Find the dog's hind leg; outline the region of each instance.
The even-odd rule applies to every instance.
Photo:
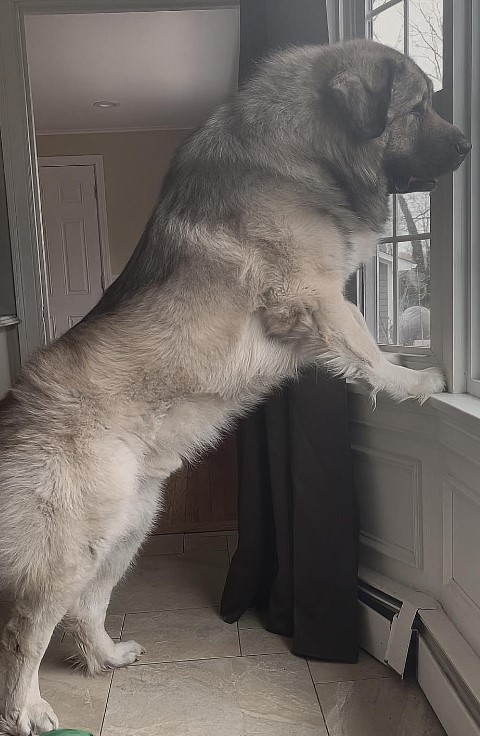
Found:
[[[73,634],[80,652],[80,662],[85,668],[88,674],[93,675],[105,670],[123,667],[134,663],[144,651],[141,645],[133,641],[114,643],[105,630],[104,622],[113,588],[126,572],[151,527],[156,514],[159,491],[159,483],[155,481],[150,483],[142,482],[139,494],[139,501],[136,509],[137,517],[106,556],[95,577],[67,613],[64,623],[65,627]]]
[[[39,734],[57,727],[58,722],[54,713],[48,703],[41,698],[38,683],[38,672],[40,664],[55,627],[62,618],[65,612],[61,594],[57,596],[50,595],[48,598],[17,601],[11,618],[5,626],[2,638],[2,653],[5,669],[5,699],[3,715],[0,719],[0,730],[16,736],[27,736],[31,734]]]
[[[101,567],[96,577],[67,613],[64,623],[66,629],[72,633],[80,652],[79,662],[90,676],[106,670],[120,668],[134,663],[145,650],[135,642],[114,643],[105,629],[105,617],[113,588],[128,568],[143,538],[138,539],[133,543],[129,542],[121,543],[111,552],[114,559],[105,562]]]

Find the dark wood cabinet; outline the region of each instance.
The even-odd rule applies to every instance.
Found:
[[[202,461],[193,466],[187,466],[176,473],[169,479],[165,493],[163,512],[160,514],[154,533],[169,533],[203,531],[232,530],[237,528],[237,448],[236,437],[233,433],[221,445],[204,457]]]

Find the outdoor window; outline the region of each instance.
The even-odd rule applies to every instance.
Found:
[[[410,347],[419,350],[430,348],[431,336],[430,324],[437,316],[432,314],[430,254],[431,236],[431,209],[430,194],[421,192],[393,196],[391,214],[383,237],[378,245],[376,258],[365,269],[366,288],[374,292],[375,300],[366,314],[369,325],[381,345]],[[431,78],[436,92],[442,88],[443,70],[443,39],[442,20],[443,0],[366,0],[365,16],[367,37],[385,44],[411,56]]]

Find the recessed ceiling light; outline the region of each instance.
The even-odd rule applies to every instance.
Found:
[[[110,108],[119,106],[120,104],[119,102],[111,101],[102,100],[98,101],[95,101],[93,104],[94,107],[105,108]]]

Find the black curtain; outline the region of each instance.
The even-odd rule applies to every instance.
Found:
[[[345,383],[312,369],[297,382],[274,396],[241,423],[238,432],[239,468],[239,544],[230,566],[222,601],[222,617],[229,622],[235,622],[250,606],[262,608],[266,629],[293,638],[293,650],[295,654],[333,661],[356,662],[358,652],[357,617],[357,538],[356,510],[352,479]],[[289,44],[328,43],[326,4],[320,0],[240,0],[241,30],[240,85],[248,78],[258,61],[271,49]]]

